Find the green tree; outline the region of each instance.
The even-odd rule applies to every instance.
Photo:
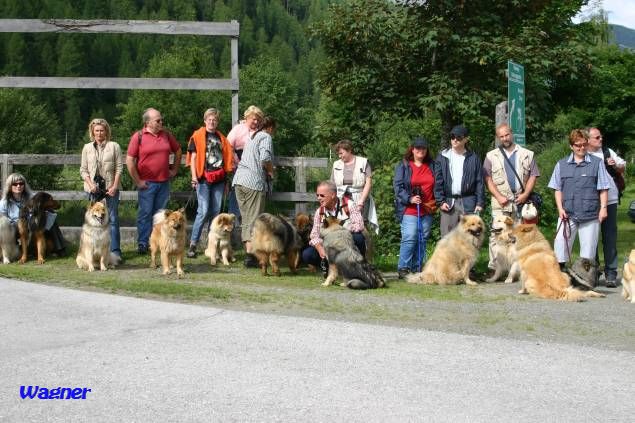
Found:
[[[588,74],[588,49],[584,41],[588,33],[570,21],[586,1],[579,0],[540,1],[518,0],[511,5],[507,2],[478,0],[443,0],[431,2],[411,1],[392,2],[383,0],[352,0],[332,5],[326,17],[314,26],[314,33],[321,42],[328,57],[320,77],[320,83],[326,94],[353,106],[363,121],[374,122],[387,112],[396,115],[418,117],[428,110],[439,114],[446,134],[456,122],[475,121],[491,118],[495,104],[506,98],[506,62],[510,59],[523,64],[526,70],[527,120],[529,131],[539,129],[553,111],[553,89],[563,80],[581,79]],[[349,125],[362,129],[373,126],[357,119]]]

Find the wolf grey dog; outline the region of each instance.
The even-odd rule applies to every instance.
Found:
[[[334,283],[340,273],[345,281],[339,285],[354,289],[366,289],[379,288],[385,285],[384,281],[380,273],[375,270],[364,258],[355,246],[352,235],[348,230],[342,227],[337,219],[332,217],[327,217],[323,223],[320,231],[329,264],[328,276],[322,286],[328,286]]]

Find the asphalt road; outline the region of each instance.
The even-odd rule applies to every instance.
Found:
[[[635,353],[570,345],[550,344],[335,321],[258,314],[116,296],[0,279],[0,421],[18,422],[43,421],[137,422],[240,421],[345,421],[349,422],[434,421],[463,422],[576,421],[633,421],[635,390]],[[85,400],[20,399],[20,385],[37,385],[45,387],[85,387],[91,389]]]

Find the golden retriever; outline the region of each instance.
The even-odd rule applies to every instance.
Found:
[[[635,303],[635,248],[630,253],[628,261],[624,265],[622,279],[622,297],[627,300],[630,300],[631,303]]]
[[[515,258],[515,251],[512,234],[513,224],[513,219],[509,216],[503,214],[499,214],[493,218],[491,228],[491,237],[490,244],[492,257],[492,261],[495,271],[494,275],[487,280],[487,282],[494,282],[499,280],[506,274],[505,283],[511,283],[519,277],[519,268]]]
[[[171,259],[174,258],[176,266],[176,270],[179,277],[184,275],[183,264],[186,246],[186,223],[185,210],[182,208],[176,211],[166,210],[161,210],[153,216],[153,228],[150,239],[151,262],[150,267],[155,269],[156,265],[156,254],[160,252],[161,262],[164,276],[171,272]]]
[[[554,299],[566,301],[583,301],[589,297],[604,297],[605,295],[592,290],[586,291],[578,290],[572,286],[568,275],[560,271],[559,263],[549,243],[534,224],[522,224],[513,229],[513,236],[515,240],[515,246],[518,263],[521,271],[521,294],[528,294],[545,299]]]
[[[267,276],[267,267],[270,262],[273,275],[280,276],[279,262],[280,258],[286,256],[289,269],[292,273],[296,273],[299,262],[299,253],[301,246],[301,240],[294,226],[289,223],[285,218],[267,213],[261,213],[254,222],[252,230],[252,251],[258,259],[262,275]]]
[[[109,265],[114,265],[118,263],[117,259],[110,251],[111,239],[110,234],[108,210],[104,199],[103,201],[93,202],[88,206],[84,216],[84,223],[82,227],[82,232],[80,236],[80,243],[76,262],[79,269],[87,270],[90,272],[94,271],[97,263],[101,271],[106,271]]]
[[[231,235],[235,225],[235,215],[227,213],[219,213],[212,221],[210,225],[210,230],[208,236],[208,246],[204,253],[204,254],[210,258],[210,262],[212,266],[215,266],[217,262],[217,253],[220,249],[221,258],[224,265],[228,266],[236,260],[233,255],[233,250],[231,244]]]
[[[459,225],[438,242],[434,251],[421,273],[408,275],[407,281],[411,283],[449,285],[459,284],[464,281],[468,285],[478,285],[469,276],[470,271],[476,260],[484,237],[484,222],[478,215],[465,215],[460,218]]]

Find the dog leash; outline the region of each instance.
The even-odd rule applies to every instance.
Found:
[[[563,237],[565,241],[567,254],[568,256],[568,264],[571,265],[571,253],[569,245],[569,241],[571,234],[571,229],[569,224],[569,220],[570,219],[566,218],[565,219],[561,219],[561,221],[557,228],[556,235],[560,232],[560,228],[562,227],[563,233]],[[562,225],[565,223],[566,221],[566,225]]]

